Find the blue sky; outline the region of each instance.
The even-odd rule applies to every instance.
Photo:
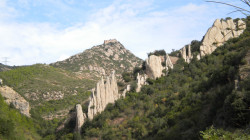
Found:
[[[239,17],[245,17],[239,13],[234,13],[229,15],[227,14],[235,9],[227,6],[212,3],[208,3],[202,0],[104,0],[25,0],[0,0],[0,48],[1,56],[0,61],[4,56],[9,58],[9,65],[28,65],[38,63],[51,63],[63,59],[92,47],[103,43],[103,40],[114,38],[118,40],[127,48],[140,58],[145,59],[148,53],[157,49],[163,49],[170,53],[172,49],[179,49],[193,40],[201,40],[207,30],[213,23],[215,19],[230,17],[234,18]],[[221,0],[221,1],[235,4],[239,6],[245,6],[238,0]]]

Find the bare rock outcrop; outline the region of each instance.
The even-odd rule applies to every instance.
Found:
[[[240,36],[246,28],[246,25],[244,21],[240,20],[238,20],[234,22],[232,19],[224,20],[217,19],[214,23],[212,27],[208,29],[208,30],[205,36],[204,37],[202,44],[200,47],[200,55],[203,56],[208,55],[206,54],[211,54],[217,47],[221,46],[225,42],[231,38],[234,38]]]
[[[127,85],[126,89],[123,90],[121,97],[125,98],[127,92],[131,91],[131,85]]]
[[[174,66],[172,60],[171,60],[169,55],[167,53],[166,58],[166,68],[168,69],[169,68],[173,69]]]
[[[29,104],[24,98],[11,88],[7,86],[2,86],[4,87],[0,87],[0,94],[5,98],[5,102],[10,105],[11,103],[16,109],[20,110],[20,114],[21,113],[29,117],[30,117],[30,113],[29,112],[30,108]]]
[[[155,79],[162,76],[164,68],[162,65],[162,62],[164,62],[160,56],[150,55],[148,59],[146,59],[146,73],[149,77],[150,78]]]
[[[113,72],[109,78],[108,76],[105,83],[103,79],[103,77],[97,84],[96,88],[92,90],[92,95],[91,93],[90,101],[88,107],[88,114],[87,114],[89,119],[92,120],[95,115],[102,112],[105,108],[107,104],[112,103],[113,103],[122,96],[118,93],[118,89],[117,82],[115,75],[115,72]]]
[[[142,75],[141,76],[138,72],[137,79],[137,85],[136,92],[140,92],[141,90],[141,88],[142,86],[147,84],[146,79],[148,78],[146,74]]]
[[[76,107],[76,124],[75,131],[80,132],[81,128],[84,123],[85,119],[87,118],[85,113],[82,112],[82,106],[79,104],[77,104]]]
[[[193,57],[191,51],[191,45],[187,45],[189,46],[184,46],[180,51],[182,58],[186,61],[184,62],[190,63]]]

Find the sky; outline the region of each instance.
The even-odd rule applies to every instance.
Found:
[[[0,0],[0,63],[4,63],[6,56],[8,59],[8,65],[29,65],[39,63],[44,63],[49,64],[54,62],[63,60],[71,56],[82,52],[94,46],[102,44],[104,40],[115,38],[120,42],[128,49],[137,56],[143,59],[147,58],[147,53],[157,50],[163,49],[169,54],[173,49],[177,50],[188,44],[193,40],[201,40],[205,34],[209,27],[211,27],[215,19],[228,17],[237,18],[244,18],[245,16],[240,13],[227,14],[235,10],[233,8],[223,5],[205,2],[204,0],[104,0],[11,0]],[[243,3],[238,0],[217,0],[230,3],[240,6],[245,7]]]

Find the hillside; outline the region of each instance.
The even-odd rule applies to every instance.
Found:
[[[95,46],[90,49],[88,49],[83,52],[73,56],[63,61],[58,62],[51,64],[51,66],[64,69],[68,71],[74,72],[80,75],[85,78],[95,80],[99,79],[102,76],[111,74],[112,70],[116,71],[117,76],[121,77],[121,74],[125,71],[132,71],[134,67],[139,66],[142,64],[142,60],[137,57],[128,50],[118,41],[114,39],[112,40],[105,40],[103,44],[101,45]]]
[[[5,71],[13,69],[15,67],[8,66],[0,63],[0,72],[3,71]]]
[[[46,119],[50,119],[64,117],[73,106],[77,103],[81,103],[85,101],[91,93],[87,92],[87,91],[94,87],[95,82],[87,79],[84,79],[73,73],[46,65],[40,64],[36,64],[36,65],[20,67],[8,71],[0,72],[0,77],[5,82],[3,83],[11,87],[27,100],[30,104],[31,108],[31,115],[37,115],[41,116]]]
[[[249,75],[250,27],[250,19],[248,16],[247,21],[247,28],[242,35],[237,38],[228,40],[224,45],[219,47],[210,55],[204,56],[199,61],[195,58],[188,64],[182,57],[177,61],[173,69],[170,69],[167,76],[163,76],[155,80],[147,79],[149,85],[143,86],[140,93],[132,92],[127,93],[126,98],[118,100],[114,105],[110,104],[106,107],[105,111],[98,115],[91,121],[87,120],[82,127],[81,137],[85,139],[115,139],[119,138],[124,139],[199,139],[250,139],[250,134],[249,130],[250,118],[249,108],[250,104],[250,90],[249,85],[250,79]]]
[[[25,140],[30,139],[28,140],[33,140],[42,139],[36,131],[36,128],[34,122],[30,119],[20,114],[19,111],[9,106],[4,102],[4,98],[0,95],[0,125],[0,139],[3,140],[17,139],[21,140]]]

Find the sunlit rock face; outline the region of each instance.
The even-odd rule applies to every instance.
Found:
[[[101,113],[109,103],[113,103],[118,99],[126,95],[121,95],[118,93],[118,89],[117,82],[115,75],[115,71],[111,74],[112,75],[107,77],[105,83],[103,79],[103,78],[97,83],[96,88],[92,90],[92,94],[90,98],[90,101],[88,107],[88,113],[87,115],[90,120],[92,120],[94,116],[98,113]]]
[[[75,131],[80,132],[81,128],[84,123],[85,119],[87,118],[85,113],[83,113],[82,108],[83,107],[79,104],[77,104],[76,107],[76,126]]]
[[[137,79],[137,85],[136,92],[140,92],[141,90],[141,88],[142,86],[147,84],[146,79],[147,79],[147,75],[143,74],[145,75],[140,75],[138,72]]]
[[[150,55],[148,58],[147,60],[146,58],[146,74],[147,74],[149,78],[155,79],[162,76],[164,68],[162,65],[162,63],[164,60],[164,59],[162,60],[161,56]]]
[[[181,49],[180,51],[182,58],[186,61],[184,62],[190,63],[193,57],[191,51],[191,45],[188,45],[186,48],[186,46]]]
[[[212,27],[208,29],[207,33],[206,34],[203,39],[202,44],[200,47],[200,55],[203,56],[210,54],[218,47],[222,45],[228,40],[231,38],[239,37],[244,31],[246,29],[246,25],[244,21],[240,20],[234,21],[232,19],[224,20],[217,19],[214,23]]]

